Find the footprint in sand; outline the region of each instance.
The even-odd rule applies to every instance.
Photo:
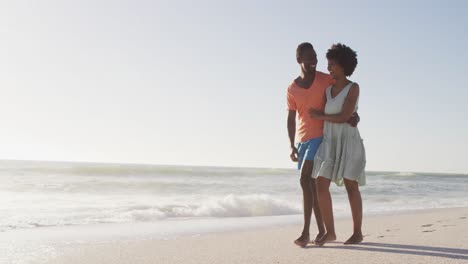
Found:
[[[459,217],[459,219],[466,219],[468,217]]]
[[[377,238],[384,238],[384,236],[377,236]]]
[[[454,225],[443,225],[443,227],[456,226]]]
[[[433,225],[434,224],[426,224],[424,225],[420,226],[422,227],[429,227]]]
[[[426,231],[421,231],[424,232],[433,232],[437,230],[424,230]]]

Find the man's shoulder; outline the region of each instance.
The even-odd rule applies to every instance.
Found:
[[[325,73],[323,72],[317,71],[316,74],[317,79],[320,81],[320,86],[321,86],[325,89],[331,85],[333,84],[333,79],[330,74]]]
[[[316,71],[316,76],[319,76],[317,77],[322,78],[331,79],[331,75],[320,71]]]
[[[288,85],[287,90],[287,92],[290,92],[296,88],[297,88],[295,82],[295,80],[294,80]]]

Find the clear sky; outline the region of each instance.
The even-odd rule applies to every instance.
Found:
[[[468,163],[465,152],[468,148],[468,118],[466,77],[468,73],[468,4],[464,1],[396,1],[387,4],[374,1],[232,1],[45,1],[0,1],[0,159],[50,160],[292,168],[294,164],[289,161],[289,147],[286,125],[285,90],[300,71],[294,57],[296,46],[303,41],[311,42],[316,49],[319,59],[318,69],[326,72],[325,53],[332,43],[341,42],[357,51],[359,64],[351,79],[361,85],[360,112],[361,118],[360,129],[367,152],[367,170],[447,172],[468,173]]]

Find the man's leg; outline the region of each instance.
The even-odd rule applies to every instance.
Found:
[[[301,174],[300,183],[302,188],[303,196],[304,222],[303,230],[301,236],[294,242],[300,246],[306,246],[310,240],[310,236],[309,232],[312,212],[313,208],[316,215],[316,219],[319,231],[319,235],[316,236],[318,237],[324,234],[323,222],[321,216],[320,210],[317,204],[317,195],[316,191],[315,180],[311,177],[312,173],[313,165],[313,160],[304,160],[301,169]]]
[[[313,166],[313,161],[309,160],[305,160],[301,169],[301,173],[300,182],[302,188],[303,196],[304,221],[304,227],[302,233],[309,235],[310,224],[312,211],[313,207],[314,199],[312,190],[311,177]]]
[[[313,205],[313,196],[311,188],[311,177],[313,165],[313,160],[304,160],[301,169],[300,178],[300,182],[302,190],[303,196],[303,203],[304,221],[304,225],[303,230],[301,236],[294,242],[298,245],[304,247],[309,243],[310,239],[310,235],[309,233],[311,217]]]
[[[311,186],[313,197],[313,211],[315,215],[316,222],[318,231],[318,233],[315,238],[314,241],[315,242],[322,237],[326,233],[324,225],[323,218],[319,204],[318,191],[317,184],[317,180],[313,178],[311,178]]]

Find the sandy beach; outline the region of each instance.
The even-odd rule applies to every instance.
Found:
[[[67,247],[62,247],[53,259],[46,262],[51,264],[74,263],[102,264],[109,263],[225,263],[396,263],[468,263],[468,208],[455,208],[451,209],[434,209],[390,215],[370,216],[364,218],[364,241],[361,245],[346,246],[342,244],[351,234],[351,219],[337,219],[336,224],[338,240],[319,247],[312,244],[305,248],[300,248],[291,243],[300,231],[301,226],[269,227],[252,230],[233,231],[186,236],[167,240],[156,239],[115,241],[105,243]]]

